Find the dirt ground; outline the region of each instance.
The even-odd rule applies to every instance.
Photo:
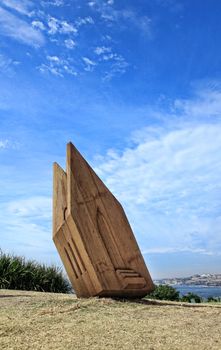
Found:
[[[203,305],[195,305],[165,302],[152,302],[148,300],[125,302],[108,299],[78,299],[73,295],[0,290],[0,349],[34,349],[72,350],[83,349],[98,350],[112,349],[116,350],[120,349],[131,350],[137,349],[154,350],[162,349],[167,350],[196,350],[221,350],[221,306]]]

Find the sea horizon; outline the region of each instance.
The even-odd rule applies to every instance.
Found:
[[[181,296],[185,295],[189,293],[193,293],[198,295],[202,298],[204,299],[208,299],[208,297],[219,298],[221,298],[221,286],[213,286],[199,285],[195,285],[175,284],[171,284],[171,286],[175,288],[178,292],[179,291]]]

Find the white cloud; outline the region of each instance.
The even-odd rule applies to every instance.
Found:
[[[109,70],[106,71],[104,76],[103,80],[111,80],[113,77],[118,76],[124,74],[129,66],[128,62],[127,62],[123,56],[115,53],[109,53],[104,55],[103,55],[101,59],[104,61],[110,61],[111,63]]]
[[[152,23],[151,19],[147,16],[140,15],[134,11],[130,9],[125,8],[118,10],[114,7],[114,1],[110,0],[106,1],[102,1],[96,0],[98,1],[92,1],[88,2],[88,4],[92,10],[96,11],[100,14],[101,18],[108,22],[112,22],[112,23],[116,22],[123,28],[127,29],[132,25],[138,29],[141,34],[149,38],[151,35]]]
[[[76,46],[76,42],[74,40],[70,39],[66,39],[64,42],[64,43],[66,47],[66,48],[71,49],[75,48]]]
[[[209,117],[207,118],[216,117],[221,117],[220,110],[221,112],[221,93],[218,85],[218,90],[216,86],[215,85],[215,89],[208,88],[200,90],[197,92],[196,97],[194,101],[188,100],[178,100],[180,99],[175,100],[174,107],[173,111],[176,112],[177,110],[182,112],[182,113],[187,115],[191,115],[192,118],[199,117]]]
[[[115,153],[109,154],[110,160],[104,163],[100,169],[107,173],[110,171],[117,171],[118,175],[113,180],[109,179],[109,183],[113,182],[116,186],[120,186],[121,182],[121,177],[126,177],[126,173],[130,173],[130,181],[134,180],[130,185],[130,191],[123,191],[125,200],[133,201],[138,204],[146,203],[149,197],[155,196],[159,200],[159,190],[161,194],[160,198],[164,195],[170,196],[171,189],[176,190],[173,196],[173,200],[176,193],[176,200],[185,198],[188,194],[189,188],[195,181],[196,183],[191,190],[200,190],[203,181],[207,182],[207,173],[197,174],[202,170],[203,165],[207,165],[207,170],[214,180],[218,179],[217,173],[212,174],[213,167],[221,166],[221,160],[218,153],[221,146],[221,140],[219,137],[221,130],[221,125],[205,124],[193,126],[186,126],[160,133],[158,137],[150,136],[151,131],[147,129],[143,130],[146,132],[146,141],[142,136],[142,141],[137,144],[135,148],[125,150],[122,156]],[[185,185],[185,191],[183,188],[183,180],[182,176],[183,172],[188,170],[188,186]],[[132,185],[138,181],[143,184],[138,188]],[[121,169],[121,164],[128,165],[125,168]],[[151,164],[151,170],[146,173],[144,170],[148,170]],[[159,189],[163,188],[163,194]],[[215,181],[214,186],[217,186]]]
[[[141,16],[136,13],[136,12],[129,10],[125,10],[118,14],[119,18],[120,17],[124,20],[131,22],[140,32],[148,37],[152,36],[151,35],[152,24],[152,20],[147,16]]]
[[[185,113],[180,121],[171,125],[167,128],[158,127],[146,128],[133,135],[134,145],[122,151],[110,150],[95,169],[109,187],[124,205],[143,251],[150,252],[159,252],[163,249],[167,252],[179,252],[186,251],[204,254],[219,254],[221,247],[221,217],[220,213],[221,201],[221,186],[220,182],[221,164],[221,123],[220,119],[215,121],[210,119],[214,112],[221,117],[221,103],[218,111],[217,103],[205,109],[211,113],[207,115],[207,120],[200,120],[200,113],[194,121],[190,112],[199,110],[202,116],[206,116],[203,110],[207,102],[214,101],[214,95],[221,96],[220,92],[212,92],[205,94],[200,91],[202,109],[198,99],[179,102],[179,106],[185,106]],[[181,118],[178,114],[176,120]]]
[[[129,65],[125,58],[121,55],[113,52],[111,47],[103,46],[99,46],[94,49],[94,53],[98,56],[98,61],[100,62],[104,62],[109,63],[108,70],[105,72],[103,80],[110,80],[115,76],[120,75],[125,73]]]
[[[5,139],[0,139],[0,149],[7,149],[14,150],[18,150],[20,146],[20,143],[15,140]]]
[[[92,7],[96,5],[96,1],[89,1],[88,4],[91,8]]]
[[[206,255],[213,255],[213,253],[204,249],[192,249],[187,247],[185,248],[177,247],[179,248],[161,247],[156,247],[158,248],[153,248],[147,249],[143,251],[142,252],[143,255],[148,254],[159,254],[184,253],[205,254]],[[219,253],[216,254],[219,255]]]
[[[94,51],[98,56],[99,54],[99,56],[105,53],[109,53],[113,50],[112,49],[111,47],[99,46],[100,47],[96,47]]]
[[[71,24],[66,21],[61,21],[60,24],[60,30],[59,32],[64,34],[71,33],[77,33],[77,29]]]
[[[10,253],[16,253],[14,254],[24,255],[29,258],[38,260],[43,258],[46,261],[50,262],[53,255],[56,256],[50,233],[51,229],[52,205],[50,197],[40,196],[35,196],[33,197],[29,197],[17,199],[6,203],[0,203],[0,220],[2,225],[4,225],[4,243],[2,238],[1,241],[1,248],[7,251],[10,247]],[[5,243],[7,247],[3,247]]]
[[[50,34],[56,34],[59,29],[58,20],[54,19],[56,18],[50,17],[48,21],[49,33]]]
[[[78,30],[74,27],[74,25],[64,20],[60,20],[54,17],[49,16],[48,21],[48,25],[49,29],[48,33],[52,35],[54,35],[58,33],[61,34],[69,34],[74,33],[72,34],[77,34]]]
[[[5,140],[0,139],[0,149],[4,149],[8,147],[9,141],[7,139]]]
[[[0,4],[2,4],[9,8],[14,10],[20,13],[25,15],[29,15],[30,14],[30,10],[33,6],[33,2],[28,0],[0,0]]]
[[[14,60],[5,56],[5,55],[0,54],[0,73],[6,74],[10,74],[14,72],[14,67],[20,64],[20,62]]]
[[[41,73],[50,73],[53,75],[61,77],[64,77],[65,74],[74,75],[72,76],[77,76],[77,72],[76,71],[69,60],[61,58],[57,56],[51,56],[49,55],[45,58],[47,59],[47,63],[42,63],[38,68]]]
[[[31,46],[38,47],[43,45],[45,41],[44,37],[41,32],[33,28],[25,21],[21,19],[0,7],[0,35],[2,35],[15,39],[15,40],[20,42]]]
[[[51,0],[44,0],[46,1],[41,1],[41,5],[44,6],[53,6],[58,7],[63,6],[65,5],[65,1],[63,0],[55,0],[49,1]]]
[[[46,29],[45,26],[41,21],[35,20],[36,21],[32,21],[32,24],[33,28],[40,29],[41,30],[45,30]]]
[[[115,59],[119,57],[118,55],[111,53],[109,53],[102,56],[102,58],[103,61],[109,61]]]
[[[76,25],[79,27],[83,25],[90,24],[94,24],[94,19],[93,21],[92,17],[88,16],[89,17],[78,18],[76,22]]]
[[[61,59],[56,56],[47,56],[47,59],[51,62],[60,63],[61,61]]]
[[[50,219],[51,217],[51,198],[47,197],[39,196],[35,196],[37,197],[32,197],[13,201],[8,203],[7,205],[7,209],[6,209],[9,215],[13,216],[13,215],[20,218],[27,218],[31,220],[32,218],[36,220],[40,219],[44,220],[45,219]]]
[[[93,61],[87,57],[82,57],[82,59],[85,64],[86,65],[84,69],[86,70],[84,71],[92,71],[96,65],[96,62]]]

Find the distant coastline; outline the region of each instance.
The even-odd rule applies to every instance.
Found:
[[[221,287],[221,274],[196,274],[189,277],[179,278],[169,278],[153,280],[156,285],[162,284],[162,285],[166,284],[174,286],[179,286],[179,285],[205,287]]]

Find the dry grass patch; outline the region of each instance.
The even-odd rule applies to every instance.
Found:
[[[155,350],[161,349],[168,350],[209,350],[221,350],[221,306],[195,305],[167,302],[152,302],[148,301],[138,302],[123,302],[110,299],[78,299],[72,295],[45,293],[12,291],[0,290],[0,349],[24,350],[29,349],[51,349],[55,350],[78,349],[102,350],[107,349],[123,349],[132,350],[136,349]]]

